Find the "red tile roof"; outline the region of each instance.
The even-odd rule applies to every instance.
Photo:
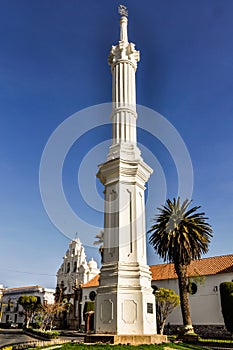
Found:
[[[94,287],[98,287],[99,285],[99,275],[96,275],[95,277],[90,280],[90,281],[85,284],[82,285],[82,288]]]
[[[26,293],[27,291],[32,292],[32,291],[36,292],[35,291],[42,288],[43,287],[37,285],[35,286],[27,286],[15,288],[5,288],[4,291],[4,295],[10,294],[12,293],[16,294],[17,293]]]
[[[6,287],[5,292],[18,291],[20,292],[21,291],[29,289],[35,289],[42,288],[42,287],[38,285],[33,285],[35,286],[26,286],[15,288],[7,288]]]
[[[202,276],[213,275],[223,273],[233,273],[233,254],[229,255],[221,256],[206,258],[198,260],[192,261],[188,268],[188,276]],[[177,277],[174,268],[174,264],[170,263],[170,264],[166,263],[162,264],[150,266],[150,269],[152,273],[152,280],[157,280],[176,279]],[[92,279],[88,282],[82,286],[83,288],[94,287],[99,287],[99,274]]]
[[[192,261],[188,268],[188,276],[202,276],[213,275],[223,273],[233,273],[233,254],[230,255],[220,256],[208,258],[204,258],[199,260]],[[155,265],[150,267],[152,274],[152,280],[158,280],[173,279],[177,278],[174,268],[174,264],[165,264]]]

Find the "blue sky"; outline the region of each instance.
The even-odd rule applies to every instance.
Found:
[[[117,12],[118,1],[101,0],[97,1],[61,0],[1,0],[0,23],[0,109],[1,125],[0,152],[1,204],[0,247],[0,283],[11,287],[32,284],[40,284],[46,287],[55,287],[55,276],[71,237],[75,236],[76,231],[81,235],[85,234],[82,227],[70,228],[69,237],[60,232],[50,220],[42,204],[39,185],[39,168],[42,154],[49,137],[60,124],[73,114],[91,106],[111,102],[111,74],[107,59],[111,45],[117,44],[119,36],[119,16]],[[233,120],[233,48],[232,44],[233,28],[232,18],[233,4],[232,0],[152,0],[136,1],[130,0],[122,2],[129,9],[129,40],[135,43],[141,54],[137,72],[137,103],[157,111],[173,125],[182,137],[192,160],[194,176],[193,205],[201,205],[213,228],[213,237],[208,256],[232,254],[233,187],[232,140]],[[90,207],[81,195],[77,180],[80,164],[86,160],[92,164],[84,164],[92,176],[82,183],[82,189],[88,197],[89,181],[93,181],[100,196],[102,190],[95,178],[98,163],[106,160],[108,142],[101,143],[111,137],[110,125],[100,126],[81,136],[70,150],[64,163],[63,172],[63,185],[67,200],[76,214],[95,227],[103,227],[103,213]],[[167,183],[166,196],[173,197],[177,195],[177,176],[175,166],[165,147],[155,140],[150,142],[149,135],[142,130],[137,133],[146,161],[157,165],[148,187],[148,194],[152,193],[154,197],[154,209],[147,212],[147,227],[149,228],[153,214],[160,203],[159,163]],[[148,260],[150,264],[158,263],[159,259],[148,246]],[[87,258],[98,257],[96,248],[86,247]],[[87,232],[94,237],[97,232],[91,229]],[[109,123],[109,115],[104,115],[105,123]],[[80,117],[80,127],[87,122]],[[140,120],[143,126],[143,115],[139,115]]]

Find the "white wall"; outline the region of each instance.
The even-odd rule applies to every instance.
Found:
[[[233,273],[224,273],[226,274],[210,275],[205,277],[201,284],[192,280],[196,283],[198,288],[197,293],[193,295],[189,295],[191,314],[192,323],[200,325],[224,325],[224,321],[222,316],[221,309],[220,293],[219,289],[220,283],[229,281],[229,282],[233,280]],[[152,286],[156,286],[159,288],[164,288],[173,289],[179,295],[178,287],[178,283],[176,279],[172,279],[170,280],[152,281]],[[180,307],[178,306],[172,313],[169,317],[167,321],[171,324],[182,324],[182,321]]]
[[[20,313],[23,309],[21,305],[18,305],[18,300],[20,296],[24,295],[37,296],[41,298],[41,302],[42,304],[45,300],[49,303],[53,303],[54,301],[54,296],[55,290],[51,289],[49,289],[38,287],[40,288],[34,288],[30,289],[30,288],[26,290],[24,289],[16,291],[15,290],[11,292],[6,290],[6,293],[3,295],[2,300],[2,316],[0,322],[2,323],[6,323],[6,319],[8,314],[9,316],[9,320],[14,321],[15,321],[16,314],[17,316],[16,322],[19,323],[23,323],[24,317],[25,316],[20,316]],[[10,310],[8,310],[8,304],[10,298]]]

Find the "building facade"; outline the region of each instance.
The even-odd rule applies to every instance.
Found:
[[[3,285],[1,283],[0,286],[0,323],[1,321],[3,309],[3,305],[2,300],[4,289],[5,289]]]
[[[54,303],[54,296],[55,290],[46,288],[37,285],[35,286],[28,286],[16,288],[5,288],[3,292],[1,303],[1,319],[0,321],[1,325],[5,326],[12,321],[22,327],[24,321],[23,308],[18,302],[20,296],[24,295],[31,296],[35,296],[39,297],[42,304],[45,303],[51,304]]]
[[[223,282],[229,282],[233,281],[233,255],[226,255],[209,258],[205,258],[191,262],[191,264],[188,268],[189,286],[189,297],[191,316],[195,331],[203,335],[214,336],[221,336],[226,333],[223,316],[222,317],[220,294],[220,284]],[[178,295],[179,292],[177,276],[175,272],[173,264],[163,264],[159,265],[151,266],[152,278],[152,286],[154,289],[163,288],[173,289]],[[180,307],[177,307],[172,313],[167,320],[173,329],[182,325],[182,319]]]
[[[227,255],[201,259],[196,261],[192,261],[188,271],[190,291],[189,296],[192,323],[193,323],[195,331],[202,336],[217,337],[227,336],[227,335],[221,310],[220,289],[220,284],[223,282],[233,282],[233,254],[231,255]],[[179,293],[177,275],[176,275],[173,264],[159,264],[150,267],[152,275],[152,287],[155,291],[158,288],[165,288],[174,290],[178,295]],[[99,283],[99,278],[97,276],[89,282],[83,285],[83,291],[82,306],[86,301],[90,300],[90,296],[97,290]],[[170,326],[170,331],[176,331],[182,324],[182,320],[180,307],[177,307],[172,313],[167,320]]]
[[[81,310],[82,290],[81,286],[86,283],[87,283],[97,275],[99,274],[99,270],[97,264],[97,262],[92,259],[87,262],[86,257],[85,250],[78,237],[69,243],[69,247],[64,257],[63,256],[63,261],[57,273],[57,284],[55,296],[55,300],[60,302],[64,300],[64,299],[72,305],[68,312],[63,312],[57,320],[57,327],[62,328],[79,329],[81,324]]]

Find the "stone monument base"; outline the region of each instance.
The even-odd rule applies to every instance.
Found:
[[[87,343],[100,343],[119,344],[129,344],[133,345],[150,344],[156,344],[167,343],[167,336],[165,335],[161,335],[157,334],[153,335],[126,335],[106,334],[90,334],[85,336],[85,338],[84,342]]]

